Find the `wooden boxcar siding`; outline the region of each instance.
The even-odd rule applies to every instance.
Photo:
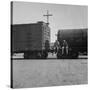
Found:
[[[42,28],[40,24],[33,24],[32,26],[31,24],[30,31],[31,31],[30,35],[26,35],[31,39],[26,39],[29,40],[30,40],[29,43],[26,44],[30,44],[32,45],[28,45],[28,49],[33,50],[42,50]]]
[[[15,51],[22,51],[27,48],[25,48],[26,46],[26,31],[27,33],[26,28],[24,25],[13,25],[12,28],[12,50]]]
[[[50,28],[46,25],[48,24],[42,23],[36,23],[32,24],[25,24],[13,25],[12,28],[12,50],[15,51],[19,51],[34,50],[40,50],[44,49],[45,44],[44,46],[46,40],[49,40],[50,42]]]
[[[12,47],[13,51],[18,51],[33,50],[41,50],[42,48],[42,33],[41,26],[37,24],[32,24],[34,25],[27,24],[29,25],[25,24],[27,25],[13,25],[12,32],[13,33],[12,38]]]

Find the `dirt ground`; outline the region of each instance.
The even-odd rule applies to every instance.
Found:
[[[52,59],[47,60],[49,59],[45,60],[13,60],[13,88],[21,88],[38,87],[55,86],[68,85],[72,85],[87,84],[88,82],[87,73],[88,75],[87,63],[87,59],[60,59],[61,60],[57,59],[53,60],[55,59],[50,60]]]

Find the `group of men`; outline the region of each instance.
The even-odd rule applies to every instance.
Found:
[[[56,40],[55,45],[54,43],[55,53],[58,53],[56,52],[61,51],[61,54],[64,55],[64,54],[68,55],[69,51],[68,52],[69,49],[68,44],[66,40],[63,40],[62,45],[61,45],[59,41]]]

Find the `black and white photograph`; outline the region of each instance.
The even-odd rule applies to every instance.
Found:
[[[16,88],[14,89],[21,88],[29,88],[58,86],[79,85],[83,85],[88,84],[88,6],[86,5],[72,5],[68,4],[40,3],[33,2],[15,1],[11,1],[10,3],[11,23],[10,27],[11,27],[10,33],[11,39],[11,56],[10,54],[11,60],[11,88]]]

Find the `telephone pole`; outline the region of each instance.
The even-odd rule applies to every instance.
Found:
[[[47,10],[47,14],[42,16],[46,16],[47,18],[47,25],[49,25],[49,16],[51,16],[53,15],[48,13],[50,12]]]

